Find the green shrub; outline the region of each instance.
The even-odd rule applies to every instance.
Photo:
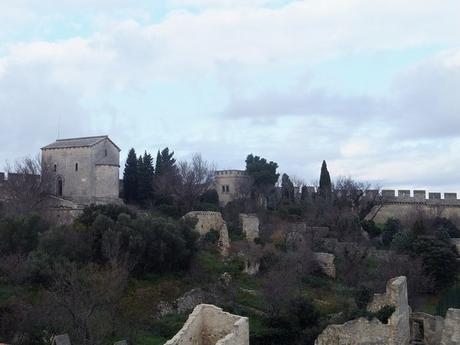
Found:
[[[387,305],[383,307],[375,313],[374,314],[375,317],[382,322],[382,323],[387,324],[389,319],[391,316],[395,311],[396,310],[394,306],[391,306]]]

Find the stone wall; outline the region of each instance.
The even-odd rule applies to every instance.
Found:
[[[257,216],[258,215],[248,214],[240,214],[239,217],[243,233],[245,234],[247,240],[251,242],[252,242],[257,238],[259,237],[259,220]]]
[[[392,345],[408,345],[410,341],[410,322],[409,324],[410,310],[407,300],[407,282],[405,277],[398,277],[390,280],[387,284],[386,293],[375,295],[373,300],[368,307],[368,311],[375,312],[387,305],[391,305],[395,307],[395,311],[388,320],[388,324],[384,324],[376,319],[370,321],[364,318],[353,320],[341,325],[329,325],[317,339],[315,345],[367,345],[371,344]]]
[[[195,308],[182,328],[172,339],[165,343],[165,345],[249,345],[249,323],[247,318],[231,314],[223,311],[222,309],[212,305],[202,304]]]
[[[434,316],[424,313],[420,312],[416,312],[411,314],[410,320],[411,324],[411,337],[414,341],[418,342],[422,342],[426,345],[439,345],[441,340],[442,332],[444,325],[444,319],[439,316]]]
[[[460,309],[449,308],[451,309],[448,309],[444,323],[444,328],[442,334],[441,341],[440,345],[460,345]]]
[[[219,238],[218,245],[219,249],[224,256],[228,255],[228,252],[230,247],[230,243],[227,226],[220,212],[202,211],[193,211],[188,213],[183,217],[196,218],[197,222],[195,229],[202,237],[212,230],[215,230],[219,232]]]
[[[370,321],[364,318],[358,318],[360,319],[350,321],[341,325],[330,325],[319,335],[315,342],[315,345],[382,345],[389,344],[389,326],[381,323],[378,319],[374,319]]]

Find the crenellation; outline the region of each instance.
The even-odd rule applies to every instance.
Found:
[[[427,192],[424,190],[414,190],[414,199],[419,200],[425,200],[426,198]]]
[[[457,200],[457,193],[444,193],[444,199],[447,200]]]
[[[441,200],[441,193],[437,192],[430,192],[429,195],[429,199],[432,200]]]
[[[410,198],[411,195],[410,190],[398,190],[398,197],[401,198]]]
[[[395,190],[382,190],[382,197],[387,198],[395,198],[396,192]]]

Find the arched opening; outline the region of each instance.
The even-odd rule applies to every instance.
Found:
[[[78,171],[78,163],[75,163],[75,171]]]
[[[56,192],[57,196],[62,196],[63,194],[63,182],[61,177],[58,177],[57,180]]]

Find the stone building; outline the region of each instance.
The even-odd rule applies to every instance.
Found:
[[[219,198],[219,202],[220,206],[224,206],[230,202],[237,199],[249,197],[250,193],[250,189],[252,184],[251,177],[247,175],[246,171],[242,170],[221,170],[215,172],[215,188],[218,194]]]
[[[54,196],[81,204],[117,202],[119,195],[119,176],[120,148],[107,136],[96,136],[66,139],[60,139],[42,148],[42,164],[45,164],[51,181],[49,193]]]

